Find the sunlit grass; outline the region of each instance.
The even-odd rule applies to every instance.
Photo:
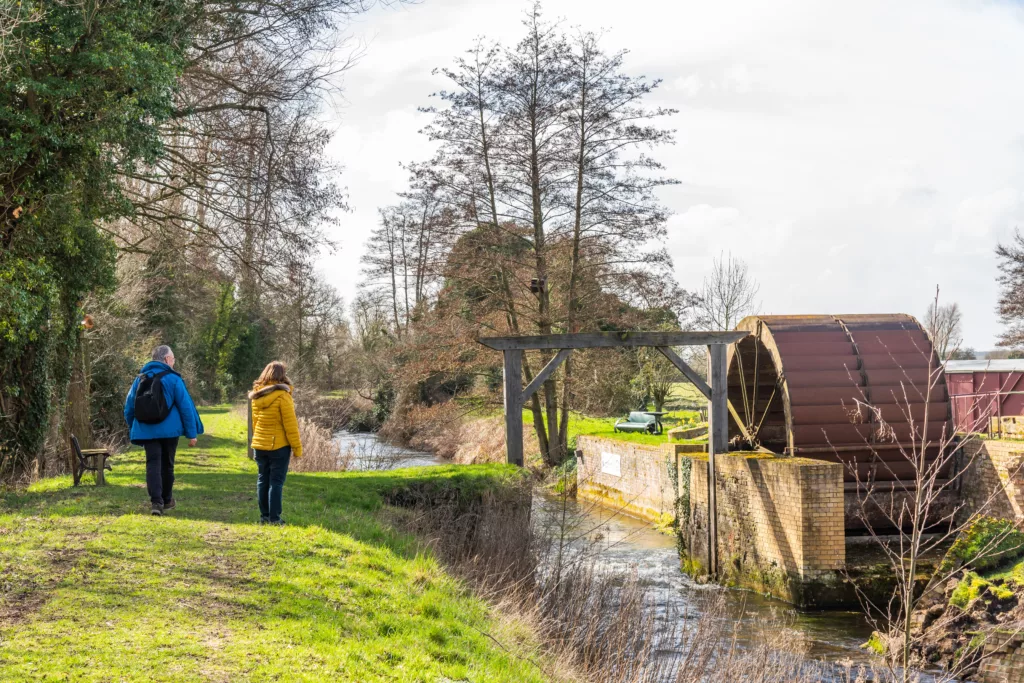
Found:
[[[579,413],[571,412],[569,418],[568,440],[571,444],[577,436],[596,436],[643,444],[655,445],[668,443],[668,434],[655,435],[639,432],[615,432],[614,425],[617,419],[625,419],[625,414],[621,418],[613,417],[597,417],[587,416]],[[664,425],[665,431],[681,423],[695,423],[699,415],[694,411],[674,411],[664,417]],[[524,424],[533,426],[533,412],[525,409],[523,415]]]
[[[178,452],[177,509],[163,518],[149,517],[142,456],[136,449],[116,458],[106,487],[71,487],[70,477],[44,480],[25,491],[0,494],[0,669],[3,681],[540,681],[545,677],[520,655],[535,657],[535,647],[517,626],[515,637],[503,638],[501,621],[442,569],[415,539],[390,527],[381,517],[381,493],[414,481],[430,480],[464,487],[487,486],[497,478],[515,475],[505,466],[448,467],[379,473],[291,474],[285,489],[285,528],[257,526],[254,465],[244,456],[245,424],[234,411],[221,407],[202,411],[207,430],[195,450],[182,443]]]

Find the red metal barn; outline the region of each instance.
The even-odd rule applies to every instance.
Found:
[[[945,365],[946,383],[952,400],[955,425],[957,432],[975,432],[990,431],[991,419],[1015,416],[1024,416],[1024,359],[997,359],[990,360],[948,361]]]

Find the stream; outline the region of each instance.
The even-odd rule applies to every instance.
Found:
[[[701,595],[711,591],[724,590],[732,614],[743,614],[736,625],[737,641],[742,646],[773,617],[782,617],[787,627],[798,632],[808,642],[810,656],[830,663],[849,659],[855,663],[868,662],[868,657],[860,647],[870,637],[871,629],[861,614],[847,611],[797,612],[790,605],[749,592],[723,589],[713,585],[699,585],[681,572],[674,538],[651,527],[648,523],[599,505],[571,500],[565,501],[567,508],[563,510],[563,500],[555,496],[534,491],[534,513],[542,529],[553,525],[545,523],[565,514],[571,515],[581,538],[577,543],[588,545],[587,553],[596,559],[598,567],[619,573],[635,572],[649,587],[658,607],[658,614],[664,618],[693,617],[698,616]],[[381,469],[448,464],[446,460],[431,454],[389,445],[378,440],[375,434],[341,432],[335,436],[342,449],[343,457],[351,457],[351,469]]]

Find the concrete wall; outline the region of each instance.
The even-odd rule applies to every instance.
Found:
[[[964,514],[970,514],[975,512],[1008,519],[1024,519],[1024,441],[992,440],[972,437],[963,445],[963,458],[967,467],[963,477]]]
[[[674,517],[674,506],[676,493],[674,452],[665,447],[642,445],[600,437],[580,436],[576,448],[584,453],[577,470],[577,495],[581,498],[595,500],[616,509],[621,509],[633,515],[661,524],[670,523]]]

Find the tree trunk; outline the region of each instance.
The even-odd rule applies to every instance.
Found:
[[[87,353],[86,342],[83,334],[79,332],[76,346],[71,379],[68,389],[67,398],[65,425],[65,436],[69,438],[71,434],[75,434],[82,448],[90,448],[94,446],[91,425],[90,400],[88,382]]]

